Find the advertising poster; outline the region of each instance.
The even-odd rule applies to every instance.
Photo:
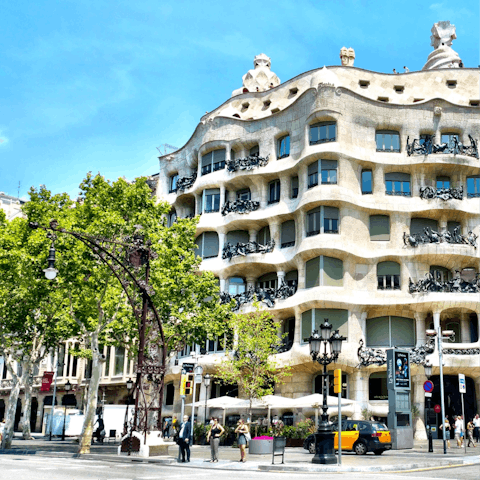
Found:
[[[408,353],[396,351],[394,353],[395,381],[395,388],[401,388],[410,389],[410,369],[409,362]]]

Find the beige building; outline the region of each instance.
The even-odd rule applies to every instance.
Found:
[[[412,350],[412,401],[421,411],[418,427],[424,425],[424,360],[432,361],[435,389],[432,404],[439,403],[438,352],[426,339],[426,330],[438,326],[455,331],[455,342],[444,344],[447,414],[461,413],[457,374],[464,373],[467,378],[466,412],[468,417],[480,410],[480,352],[479,331],[480,309],[480,264],[476,237],[480,234],[480,167],[477,145],[480,136],[479,69],[465,68],[450,44],[456,33],[450,22],[441,22],[432,28],[432,51],[423,70],[398,74],[375,73],[354,66],[354,49],[341,49],[341,64],[307,72],[283,83],[271,70],[271,60],[264,54],[255,57],[254,66],[243,78],[243,83],[224,104],[203,116],[188,142],[179,151],[160,157],[157,197],[172,204],[171,220],[200,214],[197,230],[198,254],[204,257],[200,268],[211,271],[218,277],[223,299],[236,298],[239,308],[249,311],[254,292],[281,323],[286,337],[284,352],[278,354],[278,361],[293,364],[294,374],[275,393],[294,398],[320,391],[320,366],[309,357],[308,337],[326,317],[347,339],[337,364],[330,364],[329,369],[342,368],[344,375],[344,396],[357,401],[354,417],[359,418],[365,408],[383,419],[387,414],[385,348],[396,346]],[[191,351],[197,352],[198,361],[211,375],[222,355],[222,342],[211,342],[184,350],[178,362],[191,361]],[[167,403],[162,414],[179,413],[178,368],[167,371]],[[214,383],[213,387],[200,389],[200,401],[227,393],[225,386]],[[288,420],[300,418],[302,411],[279,412]]]

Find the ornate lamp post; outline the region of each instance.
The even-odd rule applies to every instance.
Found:
[[[124,423],[124,430],[123,435],[126,435],[128,432],[128,410],[130,403],[130,399],[132,388],[133,390],[134,383],[130,377],[126,382],[127,394],[126,407]]]
[[[427,429],[429,452],[433,452],[433,439],[432,434],[431,427],[429,423],[429,419],[431,411],[431,396],[427,396]],[[429,380],[432,374],[432,365],[428,360],[424,365],[424,370],[426,376]]]
[[[66,405],[64,405],[64,419],[62,431],[62,436],[61,440],[64,441],[65,439],[66,420]],[[64,387],[66,393],[68,396],[68,392],[71,390],[72,386],[68,379],[67,382]]]
[[[328,381],[327,365],[337,360],[341,351],[342,343],[345,338],[339,335],[338,329],[331,335],[332,325],[328,323],[328,319],[324,319],[324,323],[320,327],[320,335],[316,329],[309,338],[310,352],[313,360],[323,365],[322,382],[323,403],[322,408],[323,412],[315,436],[316,452],[312,462],[318,464],[336,464],[337,460],[335,455],[334,444],[334,434],[332,430],[332,426],[328,419],[327,409]]]
[[[205,394],[205,425],[207,422],[207,398],[208,388],[210,385],[211,377],[207,372],[204,376]]]

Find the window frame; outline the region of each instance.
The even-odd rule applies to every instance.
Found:
[[[377,278],[377,290],[401,290],[401,267],[400,263],[391,261],[385,261],[377,263],[377,270],[376,274]],[[399,273],[397,274],[393,274],[391,273],[379,275],[378,270],[381,265],[387,264],[388,263],[394,264],[398,265]],[[391,276],[390,281],[388,280]]]
[[[277,142],[277,159],[282,159],[288,157],[290,154],[290,135],[288,134],[279,138]]]
[[[226,164],[226,148],[221,148],[219,149],[215,149],[201,156],[201,176],[224,169]],[[223,152],[223,159],[219,161],[215,161],[215,152]],[[206,157],[210,157],[209,159]]]
[[[324,143],[328,143],[337,141],[337,121],[327,121],[325,122],[319,122],[309,125],[309,145],[316,145]],[[324,136],[321,135],[323,126],[325,128],[325,132]],[[333,138],[331,133],[332,128],[333,126]],[[311,139],[315,137],[317,139]],[[315,135],[312,133],[315,132]]]
[[[220,188],[212,188],[203,190],[202,195],[202,212],[207,214],[208,213],[215,213],[220,211]],[[207,206],[211,197],[214,198],[211,200],[212,208],[208,209],[207,210]],[[218,198],[218,208],[214,208],[217,202],[217,196]],[[207,193],[209,192],[216,192],[214,193]]]
[[[384,175],[385,187],[385,194],[392,196],[401,196],[410,197],[412,196],[411,187],[411,174],[406,173],[402,172],[389,172]],[[395,175],[402,176],[408,176],[408,180],[404,179],[405,180],[386,179],[389,175],[391,176]],[[407,190],[406,185],[409,185]]]
[[[367,318],[366,321],[365,339],[366,347],[381,348],[391,348],[395,346],[398,346],[402,348],[407,348],[414,347],[416,342],[416,337],[415,320],[411,318],[407,317],[403,317],[398,315],[382,315],[377,317]],[[369,322],[382,319],[388,319],[388,345],[382,345],[378,343],[371,343],[371,335],[369,335]],[[398,325],[396,329],[392,319],[401,319],[402,321],[407,320],[410,322],[411,329],[410,331],[413,335],[412,339],[412,343],[407,345],[398,345],[398,339],[394,338],[393,332],[398,330]]]
[[[271,205],[280,202],[281,188],[281,184],[280,179],[276,179],[271,181],[268,183],[268,198],[267,205]]]
[[[375,135],[376,151],[378,152],[401,153],[400,133],[399,131],[391,130],[376,130]],[[387,142],[386,143],[387,137],[385,136],[390,136],[390,148],[388,149],[386,148]],[[398,148],[393,148],[395,143],[394,138],[396,137],[398,144]],[[379,148],[380,143],[383,148]],[[381,140],[381,142],[378,141]]]
[[[344,263],[342,259],[325,255],[320,255],[310,259],[305,262],[305,289],[321,287],[343,288],[344,284],[344,275],[345,277]],[[325,258],[341,262],[342,272],[341,280],[337,280],[339,284],[330,284],[326,281],[332,277],[328,272],[325,267]],[[308,277],[309,270],[308,263],[316,261],[318,258],[318,276],[314,283],[317,283],[318,278],[318,285],[314,285],[306,286],[311,283]],[[311,273],[316,274],[315,269]]]
[[[466,182],[467,198],[476,198],[480,197],[480,175],[473,175],[467,177]]]
[[[361,174],[361,191],[362,195],[374,194],[373,193],[373,171],[370,169],[362,169]],[[369,190],[363,187],[369,181],[365,180],[364,179],[364,174],[366,174],[367,173],[371,174],[370,175],[370,181],[369,179],[370,184],[370,188]]]
[[[216,258],[218,257],[220,248],[219,247],[219,237],[217,232],[215,231],[207,231],[203,232],[195,238],[195,243],[197,246],[198,250],[194,253],[199,256],[204,260],[212,258]],[[207,234],[215,234],[216,236],[217,248],[216,247],[217,252],[216,255],[211,255],[205,256],[205,249],[206,247],[205,242],[206,237],[207,239]],[[198,239],[201,239],[201,247],[200,245],[196,243]]]
[[[320,234],[340,234],[339,230],[340,224],[340,210],[338,207],[334,207],[326,205],[321,205],[306,212],[306,220],[305,231],[306,237],[311,237]],[[337,212],[337,218],[326,217],[325,208],[330,209],[336,208]],[[318,229],[309,230],[310,223],[310,219],[312,215],[316,215],[313,218],[313,225],[318,227]],[[327,221],[331,224],[331,228],[326,228]]]
[[[179,177],[178,173],[174,173],[168,177],[169,181],[169,193],[176,193],[177,191],[177,184]]]

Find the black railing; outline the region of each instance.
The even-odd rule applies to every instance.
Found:
[[[206,208],[204,211],[204,213],[213,213],[221,211],[218,209],[220,208],[216,208],[216,210],[215,207],[208,209]]]
[[[425,186],[420,188],[420,199],[433,199],[438,198],[445,201],[449,200],[454,199],[462,200],[464,192],[463,186],[456,188],[437,188],[430,186]]]
[[[445,281],[440,280],[438,276],[434,275],[430,272],[427,273],[424,278],[415,283],[414,283],[410,277],[409,281],[409,293],[445,292],[448,293],[476,293],[480,292],[480,274],[476,273],[475,278],[470,282],[461,278],[459,270],[457,270],[454,277],[452,279]]]
[[[182,192],[189,188],[193,185],[196,180],[197,176],[196,172],[191,175],[192,176],[181,177],[177,180],[176,189],[177,192]]]
[[[262,167],[267,165],[269,160],[269,156],[265,157],[260,157],[259,154],[254,154],[247,157],[239,159],[231,159],[226,162],[227,170],[230,172],[235,172],[239,170],[251,170],[254,168]]]
[[[433,136],[426,135],[421,144],[419,139],[415,139],[409,144],[409,137],[407,137],[407,143],[406,147],[408,156],[415,155],[444,154],[458,154],[471,156],[479,159],[477,141],[470,135],[468,135],[470,141],[470,145],[465,145],[458,141],[458,139],[454,136],[448,143],[446,142],[438,144],[433,144]]]
[[[386,195],[397,196],[411,197],[411,192],[404,192],[392,190],[387,190],[385,191]]]
[[[223,206],[221,211],[223,216],[227,215],[229,213],[238,213],[243,214],[258,210],[260,206],[260,202],[256,201],[248,200],[238,200],[233,202],[229,201],[225,202]]]
[[[334,138],[323,138],[316,140],[310,140],[310,145],[314,145],[331,142],[335,142],[336,141],[336,137],[332,137]]]
[[[278,156],[278,158],[279,160],[285,158],[289,156],[289,153],[285,153],[285,154]]]
[[[377,148],[376,151],[379,152],[385,152],[400,153],[400,148],[383,148],[381,149]]]
[[[287,248],[295,245],[295,241],[290,241],[292,242],[286,242],[281,244],[281,248]]]
[[[267,204],[269,205],[277,203],[279,203],[280,199],[278,198],[276,199],[272,199],[268,200]]]
[[[249,254],[260,253],[264,254],[269,253],[273,251],[276,242],[272,239],[266,245],[262,245],[254,241],[252,242],[232,244],[230,243],[226,243],[223,248],[222,255],[222,259],[226,259],[230,260],[234,257],[239,256],[245,256]]]
[[[309,237],[314,236],[320,233],[320,230],[312,230],[314,231],[310,231],[306,233],[306,236]]]
[[[459,233],[460,227],[455,227],[452,232],[448,231],[442,232],[438,232],[426,226],[423,233],[410,233],[404,232],[403,237],[404,245],[415,247],[421,244],[436,243],[462,244],[477,247],[477,240],[478,236],[471,231],[469,231],[468,235],[463,235]]]
[[[471,193],[467,193],[467,198],[479,198],[480,196],[480,192],[475,192]]]

